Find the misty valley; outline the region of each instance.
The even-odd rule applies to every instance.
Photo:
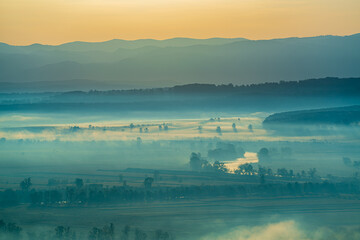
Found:
[[[78,239],[82,240],[213,239],[358,239],[360,235],[360,111],[359,78],[325,78],[300,81],[246,85],[228,85],[194,84],[163,88],[98,91],[0,93],[0,239]]]
[[[228,0],[224,1],[212,0],[0,0],[0,240],[360,240],[360,0]]]

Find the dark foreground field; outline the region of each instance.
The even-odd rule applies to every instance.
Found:
[[[32,207],[26,204],[0,210],[0,215],[4,218],[17,223],[27,230],[46,229],[53,229],[57,226],[62,225],[70,226],[81,234],[87,235],[90,226],[100,227],[109,223],[114,223],[115,231],[120,232],[125,225],[135,228],[139,228],[149,232],[159,229],[169,232],[177,239],[197,239],[213,232],[225,232],[235,227],[244,226],[260,225],[283,221],[294,220],[299,222],[307,228],[316,228],[324,226],[331,227],[347,226],[348,227],[360,225],[360,200],[348,199],[315,197],[311,198],[297,197],[287,198],[249,199],[227,198],[204,199],[200,200],[171,202],[155,202],[147,204],[128,204],[93,206],[77,208],[73,207],[53,208]]]

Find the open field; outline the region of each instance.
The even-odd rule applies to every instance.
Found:
[[[193,201],[165,202],[142,204],[113,205],[73,208],[32,208],[26,205],[4,209],[0,209],[0,213],[2,217],[18,223],[25,228],[47,228],[52,229],[59,225],[68,225],[77,230],[86,232],[90,226],[101,226],[108,223],[114,223],[115,227],[120,229],[126,224],[132,227],[139,227],[147,231],[159,228],[173,233],[176,239],[186,239],[200,237],[218,230],[224,230],[239,226],[246,226],[266,224],[286,220],[296,220],[308,227],[334,226],[358,226],[360,222],[360,200],[355,200],[332,198],[300,198],[249,199],[235,199],[227,198],[205,199]]]

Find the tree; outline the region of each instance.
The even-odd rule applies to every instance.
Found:
[[[63,240],[67,239],[66,240],[70,239],[71,234],[70,231],[70,227],[58,226],[55,229],[55,238],[60,239],[65,239]]]
[[[246,164],[239,165],[237,170],[235,170],[235,173],[237,174],[244,175],[242,174],[249,175],[250,175],[254,173],[254,169],[252,165],[249,163],[244,163]]]
[[[284,177],[290,176],[289,175],[289,174],[286,168],[281,168],[277,170],[277,175]]]
[[[236,124],[234,123],[233,122],[232,127],[233,131],[236,132],[237,132]]]
[[[143,231],[138,228],[136,228],[135,231],[135,240],[146,240],[147,238],[147,234]]]
[[[101,229],[94,227],[90,230],[88,237],[88,240],[100,240],[101,234]]]
[[[148,178],[145,178],[144,182],[144,186],[146,189],[150,189],[152,186],[153,181],[154,183],[154,178],[150,177],[146,177]]]
[[[266,168],[259,165],[258,169],[258,173],[261,175],[263,175],[267,174],[267,169]]]
[[[224,163],[217,161],[215,161],[213,165],[213,169],[217,172],[224,173],[228,171],[228,170],[225,165]]]
[[[108,226],[109,225],[105,225],[102,229],[94,227],[92,229],[89,233],[88,238],[90,240],[114,240],[115,238],[114,230],[114,226],[112,223]]]
[[[167,232],[165,232],[161,230],[157,230],[155,233],[155,240],[166,240],[170,239],[170,234]]]
[[[77,178],[76,177],[75,184],[78,189],[82,188],[84,184],[83,183],[83,179]]]
[[[237,152],[234,145],[230,143],[218,142],[217,141],[216,148],[212,150],[208,150],[208,156],[210,159],[219,160],[233,160],[237,158],[238,157],[242,157],[243,155],[240,148],[240,153],[237,153]]]
[[[25,178],[20,184],[21,189],[24,191],[28,191],[29,189],[32,185],[31,178],[29,177],[30,178]]]
[[[190,165],[191,169],[196,170],[201,170],[202,166],[202,163],[201,154],[199,153],[192,152],[190,158]]]
[[[220,136],[222,133],[221,127],[219,126],[217,126],[216,131]]]
[[[20,234],[22,230],[22,228],[18,226],[14,223],[7,223],[2,220],[0,220],[0,238],[2,239],[13,239],[15,240],[20,239]],[[1,238],[4,234],[5,236],[5,238]]]
[[[190,166],[192,170],[197,171],[203,170],[207,170],[211,171],[212,170],[212,166],[211,165],[206,159],[202,158],[200,153],[195,153],[193,152],[190,157]]]

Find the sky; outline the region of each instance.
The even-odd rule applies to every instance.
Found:
[[[349,35],[360,32],[360,0],[354,0],[0,0],[0,42],[16,45],[26,45],[35,43],[48,44],[59,44],[74,41],[88,41],[93,42],[114,39],[125,39],[129,40],[146,38],[165,39],[176,37],[203,38],[222,37],[231,38],[242,37],[250,39],[262,39],[315,36],[322,35]]]

